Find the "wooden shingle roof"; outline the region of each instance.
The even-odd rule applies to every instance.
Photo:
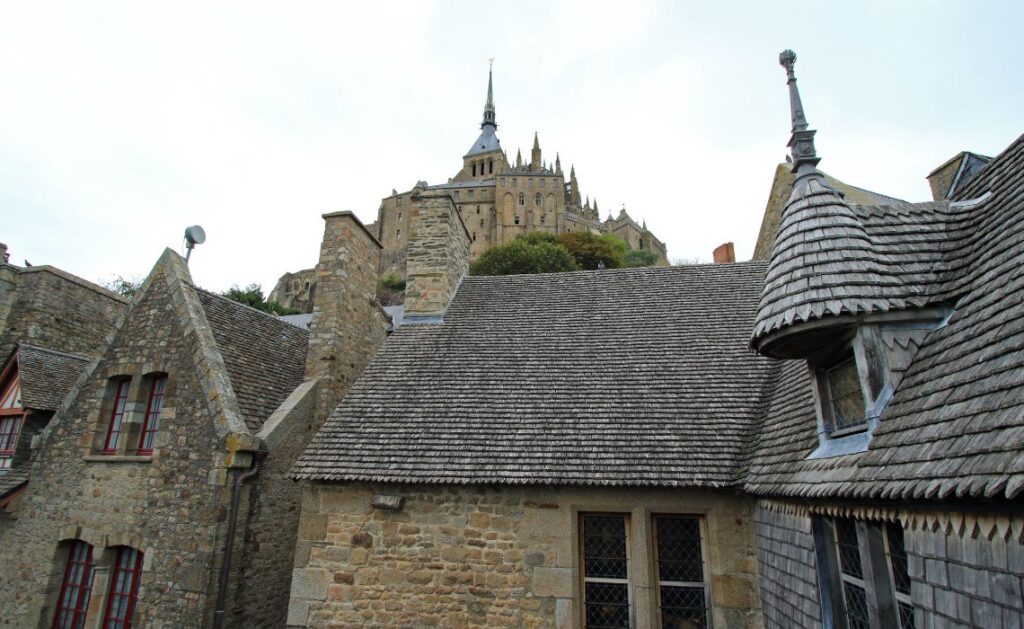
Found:
[[[441,324],[402,326],[391,336],[294,466],[293,476],[306,479],[436,483],[689,486],[722,487],[737,483],[752,427],[756,424],[770,361],[751,352],[746,345],[766,264],[756,263],[614,270],[517,276],[465,278]]]
[[[942,219],[934,222],[926,213],[920,214],[917,245],[897,243],[908,230],[899,226],[904,217],[887,217],[890,227],[877,226],[875,242],[888,237],[903,260],[903,268],[929,290],[927,297],[956,299],[955,311],[947,324],[925,337],[881,418],[867,453],[805,462],[804,457],[816,445],[814,408],[805,364],[788,360],[781,368],[747,478],[746,488],[759,494],[876,498],[1019,497],[1024,489],[1024,135],[995,159],[957,196],[960,201],[991,195],[977,206],[936,208]]]

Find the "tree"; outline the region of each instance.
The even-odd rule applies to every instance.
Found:
[[[658,257],[656,253],[648,249],[641,249],[639,250],[631,250],[626,253],[624,260],[624,267],[642,267],[653,266],[658,262]]]
[[[120,275],[114,275],[110,281],[100,283],[106,288],[131,299],[141,287],[143,280],[136,277],[126,278]]]
[[[301,312],[297,309],[287,308],[274,301],[267,301],[264,297],[261,285],[257,283],[252,283],[244,288],[240,288],[237,284],[232,286],[230,289],[222,294],[224,297],[237,302],[274,315],[282,315],[297,314]]]
[[[570,232],[557,235],[557,242],[567,250],[580,268],[590,270],[598,268],[599,263],[603,262],[605,268],[619,268],[623,266],[628,247],[625,242],[611,235],[597,235],[586,232]]]
[[[488,249],[476,260],[470,264],[470,275],[499,275],[530,274],[580,270],[573,258],[565,248],[540,236],[527,235],[501,245],[497,245]]]
[[[393,274],[389,274],[378,281],[377,294],[378,302],[383,306],[395,305],[404,303],[404,291],[406,287],[406,281]]]

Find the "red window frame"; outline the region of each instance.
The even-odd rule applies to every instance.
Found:
[[[84,625],[90,598],[95,570],[92,554],[93,546],[80,540],[75,540],[69,549],[64,574],[52,624],[52,629],[80,629]]]
[[[167,380],[167,376],[158,376],[153,378],[149,393],[145,416],[137,450],[138,454],[151,454],[159,425],[160,416]]]
[[[0,405],[11,399],[11,406],[4,408],[0,408],[0,457],[9,457],[14,455],[24,416],[24,410],[17,401],[20,393],[19,388],[20,382],[16,369],[13,375],[5,384],[0,393]]]
[[[125,378],[116,381],[116,392],[103,450],[103,454],[112,454],[117,452],[117,448],[121,433],[130,382],[130,378]]]
[[[136,549],[122,545],[118,550],[112,574],[102,626],[106,629],[129,629],[132,625],[132,618],[137,599],[142,566],[143,553]]]

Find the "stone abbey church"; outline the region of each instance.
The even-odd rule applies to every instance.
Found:
[[[909,202],[848,185],[824,173],[796,82],[794,53],[782,53],[791,107],[791,161],[776,171],[753,261],[496,277],[467,277],[474,241],[465,206],[446,188],[417,187],[403,206],[406,291],[404,322],[390,321],[374,294],[388,245],[350,212],[326,213],[308,329],[197,288],[184,258],[166,249],[131,300],[56,268],[13,266],[0,248],[0,627],[318,627],[713,629],[893,629],[1022,627],[1024,608],[1024,134],[994,158],[963,152],[931,172],[932,200]]]
[[[653,250],[660,265],[668,265],[666,245],[647,228],[646,222],[638,223],[623,208],[601,220],[597,201],[582,196],[575,170],[572,166],[566,182],[559,155],[551,164],[544,160],[539,140],[535,133],[529,162],[518,153],[514,162],[509,159],[497,136],[492,72],[488,79],[487,97],[479,136],[463,157],[462,169],[446,183],[430,185],[420,180],[412,190],[400,193],[396,190],[382,200],[375,222],[367,226],[383,245],[379,275],[406,278],[408,247],[418,191],[446,193],[452,197],[470,236],[470,259],[474,259],[490,246],[505,243],[529,232],[539,231],[551,233],[582,232],[613,235],[626,243],[631,250]],[[316,290],[314,268],[283,274],[269,297],[286,307],[311,312]]]

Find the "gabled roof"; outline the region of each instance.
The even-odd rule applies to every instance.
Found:
[[[293,476],[306,479],[446,483],[725,487],[736,483],[760,408],[760,398],[771,362],[747,350],[746,341],[766,264],[754,263],[612,270],[499,277],[466,277],[440,324],[402,326],[386,342],[293,468]]]
[[[201,289],[196,289],[200,301],[227,369],[231,384],[246,424],[253,433],[257,432],[267,418],[303,380],[309,332],[276,317]]]
[[[59,409],[64,398],[74,385],[81,374],[89,364],[89,359],[21,343],[15,351],[21,387],[22,407],[28,409],[54,411]]]
[[[983,203],[950,208],[957,219],[940,222],[948,240],[936,250],[932,245],[902,244],[909,265],[921,250],[918,262],[939,266],[941,281],[929,284],[939,293],[956,298],[954,313],[946,325],[925,336],[878,424],[867,452],[829,459],[803,460],[817,442],[814,410],[806,366],[800,361],[783,362],[747,480],[747,489],[760,494],[919,499],[955,497],[1019,497],[1024,489],[1024,139],[1023,135],[975,177],[957,197],[958,202],[990,195]],[[873,242],[900,232],[895,225],[887,229],[879,224]],[[921,225],[922,233],[939,227]]]

